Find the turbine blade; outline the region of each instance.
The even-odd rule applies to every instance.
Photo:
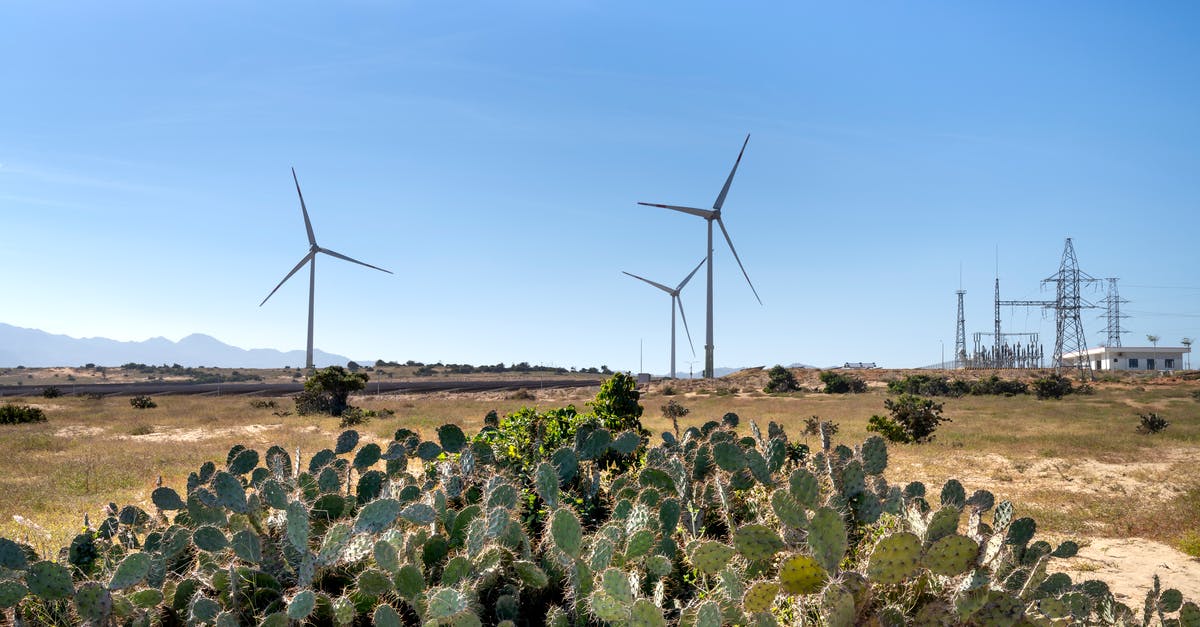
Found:
[[[702,217],[708,219],[712,216],[714,212],[710,210],[688,207],[653,203],[637,202],[641,205],[669,209]]]
[[[690,331],[687,324],[686,317],[683,309],[682,300],[676,295],[675,295],[684,327],[686,332],[693,357],[696,356],[694,348],[694,344],[690,335]]]
[[[314,233],[309,216],[307,212],[305,204],[296,175],[295,171],[293,166],[292,172],[298,195],[300,200],[308,238],[310,246],[314,246],[316,245]]]
[[[680,291],[686,285],[705,262],[708,258],[703,258],[693,271],[680,283],[676,289],[676,292]]]
[[[318,248],[319,251],[337,258],[374,269],[390,274],[394,274],[392,272],[357,260],[331,250],[323,248]]]
[[[717,221],[730,249],[734,256],[747,281],[760,305],[762,305],[761,299],[749,278],[747,273],[738,255],[730,237],[722,220],[718,217]]]
[[[625,274],[636,279],[643,281],[664,291],[670,294],[673,294],[673,290],[659,283],[650,280],[640,276],[636,275],[623,271],[623,274]]]
[[[748,134],[731,171],[721,191],[714,204],[714,209],[719,211],[722,207],[743,154],[749,139],[750,135]]]
[[[302,258],[302,259],[277,285],[260,304],[260,307],[290,278],[306,264],[309,262],[314,253],[310,252]]]

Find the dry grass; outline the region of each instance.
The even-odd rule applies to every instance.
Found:
[[[959,478],[969,490],[985,488],[1016,503],[1019,513],[1036,517],[1041,532],[1054,536],[1151,538],[1182,547],[1194,547],[1200,534],[1200,479],[1191,467],[1200,452],[1200,403],[1191,397],[1195,381],[1169,385],[1104,385],[1092,396],[1069,397],[1060,401],[1037,401],[1030,397],[969,397],[945,400],[945,414],[954,421],[942,425],[933,444],[891,447],[890,481],[923,480],[935,493],[947,478]],[[254,408],[247,397],[158,396],[156,409],[135,410],[124,396],[91,400],[70,396],[54,399],[30,398],[17,400],[46,408],[49,423],[3,427],[0,436],[0,535],[25,538],[41,548],[65,546],[80,526],[85,512],[95,517],[109,501],[149,506],[148,498],[157,477],[178,488],[204,460],[223,461],[230,446],[240,443],[261,450],[276,443],[305,458],[330,444],[338,431],[336,418],[275,415],[271,408]],[[692,410],[684,422],[697,425],[731,411],[763,427],[774,419],[800,440],[804,419],[813,415],[841,424],[835,441],[851,445],[862,443],[869,415],[882,412],[885,394],[878,384],[865,394],[842,396],[807,393],[768,397],[743,384],[708,385],[709,394],[696,394],[700,382],[687,382],[672,396],[662,396],[654,386],[643,398],[645,426],[656,432],[671,428],[658,409],[672,399]],[[448,421],[477,429],[489,409],[504,413],[528,404],[546,408],[572,403],[582,408],[596,389],[535,391],[536,400],[505,398],[512,393],[363,397],[351,401],[367,409],[392,409],[395,417],[374,420],[358,429],[365,437],[385,442],[401,426],[431,434],[432,428]],[[1164,433],[1148,437],[1135,434],[1136,412],[1151,407],[1173,423]],[[280,409],[291,409],[291,399],[279,399]],[[14,515],[22,516],[32,524],[16,522]],[[718,394],[718,387],[739,389]]]

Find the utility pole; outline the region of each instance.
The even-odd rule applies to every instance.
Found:
[[[1103,331],[1106,335],[1106,347],[1122,347],[1121,334],[1129,332],[1121,327],[1121,319],[1130,317],[1120,313],[1120,305],[1129,301],[1120,297],[1117,283],[1119,279],[1110,277],[1106,279],[1107,283],[1107,293],[1105,298],[1101,301],[1105,306],[1106,311],[1104,315],[1106,326]]]

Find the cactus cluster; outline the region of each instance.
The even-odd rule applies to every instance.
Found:
[[[530,448],[553,448],[537,464],[517,463],[498,449],[495,422],[471,436],[454,424],[441,427],[428,438],[404,428],[382,447],[348,430],[304,462],[277,445],[264,453],[235,445],[221,466],[210,461],[189,476],[184,491],[160,486],[149,495],[153,511],[111,504],[102,523],[83,532],[50,560],[20,543],[0,538],[0,605],[12,620],[134,625],[202,624],[215,625],[363,624],[473,627],[485,625],[678,625],[704,627],[822,623],[830,625],[1025,624],[1200,624],[1200,608],[1156,582],[1140,613],[1118,603],[1101,581],[1076,582],[1047,568],[1052,560],[1074,556],[1076,544],[1034,541],[1036,524],[984,490],[971,493],[951,479],[934,498],[920,482],[893,486],[884,477],[888,448],[878,436],[855,448],[834,444],[824,428],[821,449],[812,454],[772,422],[764,436],[757,424],[729,415],[650,444],[638,428],[613,432],[601,424],[579,424],[570,433],[533,429]]]

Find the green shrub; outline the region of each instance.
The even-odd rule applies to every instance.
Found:
[[[57,398],[63,395],[62,391],[56,386],[50,385],[52,386],[46,386],[42,391],[42,396],[45,398]]]
[[[608,429],[623,430],[632,428],[641,429],[640,418],[644,410],[639,402],[640,396],[635,379],[630,375],[619,372],[603,382],[594,400],[588,404]]]
[[[149,396],[143,395],[139,395],[130,398],[130,404],[133,408],[140,409],[148,409],[157,407],[157,404]]]
[[[1052,399],[1060,399],[1065,396],[1071,394],[1074,390],[1073,386],[1070,380],[1060,374],[1054,373],[1042,378],[1035,379],[1032,384],[1034,388],[1036,396],[1039,400]]]
[[[277,409],[278,405],[276,401],[272,399],[254,399],[250,401],[250,407],[257,409]]]
[[[1139,434],[1147,435],[1159,433],[1165,430],[1171,424],[1154,412],[1147,413],[1138,413],[1139,423],[1136,429]]]
[[[16,424],[46,422],[47,419],[42,409],[36,407],[25,405],[18,405],[9,403],[0,406],[0,424]]]
[[[793,373],[788,369],[780,365],[776,365],[768,371],[769,381],[763,391],[767,393],[784,393],[796,391],[801,389]]]
[[[1028,386],[1024,383],[1017,380],[1008,380],[1002,379],[996,375],[991,375],[990,377],[976,381],[970,384],[970,394],[978,396],[983,395],[996,395],[1011,396],[1028,393]]]
[[[305,389],[295,397],[296,411],[300,415],[318,413],[340,416],[349,407],[348,398],[351,393],[364,389],[370,377],[364,372],[348,372],[345,368],[338,366],[331,366],[317,371],[305,381]]]
[[[680,435],[679,419],[687,415],[691,410],[674,400],[669,400],[669,402],[661,407],[662,414],[666,417],[671,420],[674,432],[677,437]]]
[[[955,395],[946,377],[923,374],[913,374],[898,380],[888,381],[887,386],[889,392],[895,394],[915,394],[925,396],[950,396]]]
[[[895,399],[885,399],[884,404],[891,416],[873,415],[869,420],[867,431],[877,432],[890,441],[901,443],[920,443],[932,441],[935,437],[933,433],[941,422],[952,421],[942,415],[943,405],[930,399],[908,394],[903,394]]]
[[[819,376],[820,380],[825,386],[822,392],[829,394],[861,393],[866,391],[867,388],[866,383],[863,379],[855,375],[838,373],[833,371],[822,371]]]

